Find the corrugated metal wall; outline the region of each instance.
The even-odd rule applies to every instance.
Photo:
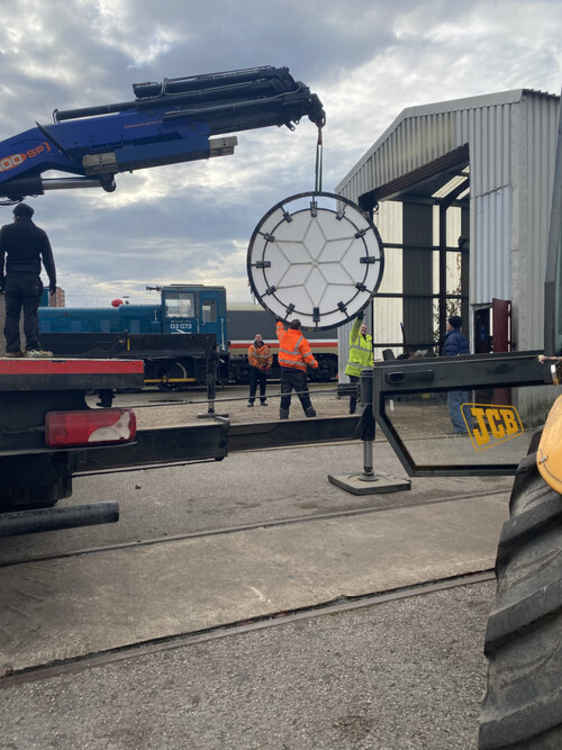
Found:
[[[435,159],[464,144],[469,143],[471,184],[470,203],[470,304],[488,304],[493,297],[513,299],[513,336],[519,350],[541,348],[543,344],[543,289],[554,164],[554,152],[560,101],[558,97],[529,90],[516,90],[501,93],[408,109],[401,114],[335,189],[352,200]],[[520,394],[520,406],[523,411],[538,410],[551,399],[545,390],[527,389]]]
[[[514,204],[513,231],[513,301],[515,325],[515,338],[518,350],[542,348],[544,343],[544,281],[554,173],[555,149],[560,99],[526,94],[523,98],[518,126],[519,136],[518,148],[519,162],[518,199]],[[541,416],[545,415],[559,389],[537,388],[519,390],[518,405],[524,419],[540,420]]]
[[[470,304],[485,304],[490,302],[492,298],[512,299],[511,257],[512,239],[512,192],[510,186],[506,187],[481,196],[474,196],[471,202],[471,214],[474,214],[473,229],[470,246]]]

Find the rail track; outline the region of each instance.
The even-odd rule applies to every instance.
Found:
[[[74,673],[127,660],[220,639],[319,617],[357,610],[411,597],[427,595],[438,591],[488,582],[495,580],[495,573],[492,568],[464,575],[453,576],[382,592],[377,592],[354,597],[344,597],[318,605],[274,613],[204,629],[131,644],[124,647],[97,651],[80,656],[36,665],[30,668],[12,671],[0,676],[0,690],[23,684]]]
[[[385,500],[379,501],[371,506],[347,510],[287,517],[242,524],[200,530],[178,534],[173,534],[82,548],[60,552],[47,553],[5,560],[0,560],[0,570],[32,563],[38,563],[99,554],[120,550],[132,550],[145,547],[169,544],[175,542],[221,536],[260,529],[277,528],[290,525],[348,518],[356,516],[364,516],[393,509],[433,505],[448,502],[464,501],[473,497],[473,493],[457,494],[424,501],[420,503],[406,493],[401,499],[387,495]],[[506,495],[505,490],[493,490],[493,491],[478,493],[480,498]]]

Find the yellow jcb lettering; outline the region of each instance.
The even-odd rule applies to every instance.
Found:
[[[501,415],[506,428],[508,435],[513,435],[519,432],[520,428],[518,423],[516,419],[514,411],[511,409],[505,408],[500,410]]]
[[[501,418],[498,409],[492,408],[494,409],[487,409],[486,412],[487,419],[493,436],[497,439],[500,439],[504,437],[506,432],[505,429],[501,423]]]
[[[484,445],[490,441],[490,437],[485,420],[485,410],[478,407],[471,407],[471,412],[477,423],[477,427],[473,427],[472,433],[476,441],[479,446]]]

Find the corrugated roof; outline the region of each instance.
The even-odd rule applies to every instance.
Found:
[[[462,110],[471,110],[509,104],[519,103],[524,95],[530,95],[552,99],[558,99],[558,95],[527,88],[523,88],[465,98],[413,106],[403,110],[368,150],[348,172],[338,184],[336,192],[355,174],[356,174],[370,157],[386,142],[393,132],[397,130],[401,123],[407,120],[426,116],[441,115]]]

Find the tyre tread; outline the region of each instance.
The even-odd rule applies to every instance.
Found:
[[[549,750],[562,746],[562,497],[547,485],[538,472],[535,455],[531,454],[519,465],[510,500],[511,517],[504,525],[500,536],[496,566],[498,584],[495,606],[490,616],[486,634],[485,653],[489,661],[487,692],[483,703],[479,736],[479,750]]]

